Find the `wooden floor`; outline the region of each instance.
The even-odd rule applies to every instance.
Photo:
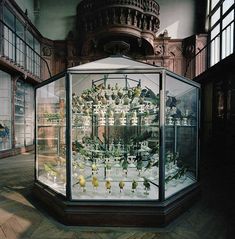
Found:
[[[235,175],[224,175],[221,179],[221,165],[211,168],[204,166],[202,177],[202,195],[199,201],[186,212],[168,226],[164,228],[153,228],[149,229],[141,228],[106,228],[84,227],[71,227],[62,225],[48,215],[32,196],[30,192],[33,184],[33,154],[21,154],[23,155],[2,159],[0,159],[0,239],[11,239],[20,238],[25,239],[29,238],[54,239],[65,239],[69,238],[74,239],[133,239],[137,238],[142,239],[228,239],[235,239],[234,228],[234,211],[232,205],[232,192],[235,188],[230,185],[231,179]]]

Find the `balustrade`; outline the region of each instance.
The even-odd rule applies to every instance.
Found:
[[[159,27],[159,21],[158,17],[159,13],[159,6],[155,0],[99,0],[101,1],[93,0],[87,0],[81,2],[78,7],[78,16],[80,23],[81,32],[90,32],[95,29],[104,27],[108,25],[125,25],[126,27],[131,26],[139,29],[139,31],[150,31],[156,33]]]

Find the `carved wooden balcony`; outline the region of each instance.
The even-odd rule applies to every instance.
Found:
[[[98,48],[113,40],[114,41],[126,42],[132,46],[142,48],[144,47],[149,53],[153,52],[153,42],[155,38],[155,35],[159,28],[159,4],[154,0],[84,0],[78,5],[77,12],[77,16],[79,35],[83,42],[81,43],[83,50],[83,56],[89,48],[88,44]]]

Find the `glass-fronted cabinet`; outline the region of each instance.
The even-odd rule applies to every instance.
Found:
[[[131,206],[136,205],[137,213],[143,207],[153,206],[163,208],[169,198],[179,197],[184,192],[195,189],[198,181],[198,147],[199,111],[199,85],[193,82],[169,72],[163,68],[153,66],[131,60],[125,57],[111,57],[68,69],[67,71],[39,85],[36,90],[36,178],[35,187],[40,191],[39,196],[49,189],[57,195],[61,195],[65,203],[71,202],[71,207],[79,206],[83,203],[90,206],[90,210],[94,213],[100,202],[106,206],[111,205],[119,210],[126,210],[127,205]],[[74,215],[82,216],[78,213],[73,212]],[[70,222],[72,217],[68,217]],[[76,221],[76,217],[72,220]]]
[[[34,90],[32,86],[20,80],[17,80],[15,89],[15,97],[14,95],[15,104],[14,102],[15,108],[15,146],[18,147],[33,145],[34,133],[34,100],[33,102],[34,96]]]

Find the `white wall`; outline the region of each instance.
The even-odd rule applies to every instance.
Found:
[[[81,0],[71,0],[67,1],[63,0],[40,0],[40,15],[36,22],[36,26],[42,34],[46,37],[50,39],[57,40],[64,40],[70,30],[71,30],[75,27],[76,19],[76,8],[78,4]],[[167,29],[170,37],[175,38],[184,38],[194,34],[195,32],[195,21],[196,17],[195,10],[195,0],[158,0],[160,7],[160,28],[157,34],[158,35],[166,29]],[[26,2],[23,0],[18,0],[18,2]],[[29,2],[30,0],[25,1]]]
[[[160,28],[157,34],[158,35],[164,31],[166,28],[168,31],[168,33],[170,37],[175,38],[185,38],[189,36],[194,34],[196,29],[195,30],[196,10],[196,5],[195,0],[158,0],[157,2],[159,3],[160,7]]]
[[[43,36],[53,40],[64,40],[68,34],[71,29],[72,31],[75,27],[76,21],[76,10],[78,3],[82,0],[40,0],[40,13],[37,23],[36,21],[36,26]]]
[[[24,12],[25,12],[26,8],[27,10],[29,19],[30,19],[33,24],[35,23],[34,10],[34,0],[15,0],[15,1]]]

